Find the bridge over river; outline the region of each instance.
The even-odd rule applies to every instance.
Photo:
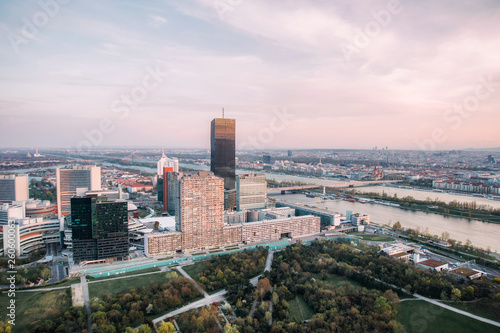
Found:
[[[328,185],[313,185],[295,186],[289,187],[267,188],[268,195],[270,193],[278,193],[285,194],[286,191],[295,192],[295,193],[300,192],[305,190],[316,189],[321,188],[325,193],[326,188],[343,188],[358,187],[374,185],[378,185],[401,182],[399,180],[382,180],[378,181],[360,181],[352,182],[336,183]]]

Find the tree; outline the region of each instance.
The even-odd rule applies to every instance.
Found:
[[[172,333],[176,331],[176,329],[174,325],[170,322],[162,322],[160,326],[158,327],[157,332],[160,333]]]
[[[0,333],[11,333],[11,325],[9,324],[7,319],[4,321],[6,322],[0,321]]]
[[[276,305],[279,301],[279,297],[277,293],[275,292],[273,292],[272,297],[272,301],[273,305]]]
[[[152,333],[152,331],[151,327],[146,324],[141,324],[135,331],[134,329],[134,333]]]
[[[227,323],[224,327],[224,333],[239,333],[239,329],[238,331],[237,326],[233,326],[229,323]]]
[[[398,230],[400,230],[402,227],[401,223],[399,222],[401,221],[397,221],[395,224],[394,222],[393,229]]]
[[[454,301],[458,301],[456,302],[460,301],[461,297],[461,291],[459,289],[455,288],[453,290],[452,288],[451,295],[451,299]]]
[[[268,278],[264,278],[260,280],[259,279],[257,286],[257,290],[260,297],[263,297],[266,292],[270,290],[271,286],[270,282]]]

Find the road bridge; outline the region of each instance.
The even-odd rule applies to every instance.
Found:
[[[387,184],[401,182],[400,180],[385,180],[380,181],[360,181],[352,182],[336,183],[328,185],[320,185],[322,184],[314,185],[296,186],[286,187],[268,188],[267,191],[268,193],[273,192],[281,192],[282,194],[287,191],[296,192],[313,189],[321,189],[325,190],[327,188],[342,188],[359,187],[366,186]]]

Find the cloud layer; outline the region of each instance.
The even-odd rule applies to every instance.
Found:
[[[103,118],[110,121],[113,128],[102,135],[98,145],[188,147],[209,147],[209,123],[225,107],[226,115],[237,119],[237,140],[242,143],[268,129],[273,131],[272,139],[260,143],[263,148],[367,148],[384,146],[403,149],[489,147],[500,145],[500,136],[497,126],[500,121],[500,38],[500,7],[496,1],[348,1],[322,1],[206,0],[174,2],[167,1],[90,3],[70,2],[64,5],[52,0],[39,2],[3,2],[0,6],[0,84],[0,146],[31,146],[74,147],[89,138],[85,135],[98,129]],[[160,84],[141,95],[144,79],[159,62],[165,74]],[[284,129],[273,130],[274,110],[284,108],[293,116]],[[132,95],[126,116],[112,107],[126,95]]]

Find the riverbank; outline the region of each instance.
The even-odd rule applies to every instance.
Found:
[[[452,202],[448,203],[437,200],[418,200],[410,196],[400,198],[396,196],[392,196],[370,192],[358,192],[354,190],[350,192],[354,195],[367,199],[373,200],[373,203],[386,204],[402,209],[420,211],[437,214],[445,216],[451,216],[484,222],[500,224],[500,209],[477,209],[477,206],[475,202]]]

